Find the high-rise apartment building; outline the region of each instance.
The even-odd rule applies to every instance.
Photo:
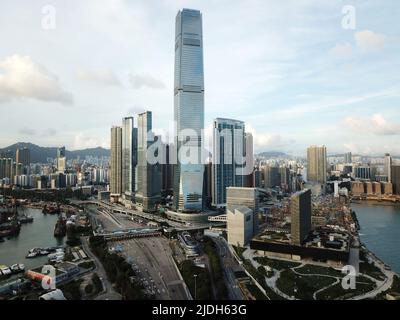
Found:
[[[134,128],[134,121],[133,117],[125,117],[122,121],[122,191],[121,191],[127,200],[133,200],[135,189],[135,169],[137,162],[137,128]]]
[[[30,163],[30,149],[29,149],[25,147],[23,148],[18,148],[16,151],[16,163],[20,163],[24,166],[28,166]]]
[[[174,204],[175,210],[182,212],[198,212],[202,210],[203,206],[203,182],[204,166],[201,159],[202,143],[201,132],[204,127],[204,87],[203,54],[202,17],[200,11],[187,9],[180,10],[176,16],[175,33],[175,56],[174,99],[174,118],[176,126],[176,139],[175,144],[178,155],[174,175]],[[186,152],[181,152],[189,148],[193,151],[190,154],[190,159],[183,159],[181,156],[185,157]]]
[[[7,178],[11,180],[13,180],[14,172],[13,159],[11,158],[0,158],[0,179]]]
[[[264,187],[267,188],[271,188],[276,187],[281,185],[280,170],[281,169],[277,166],[272,166],[268,165],[264,167]]]
[[[66,169],[66,153],[65,148],[64,146],[57,149],[57,168],[58,172],[64,173]]]
[[[344,154],[344,163],[349,164],[353,163],[352,162],[352,153],[350,152],[348,152]]]
[[[391,179],[391,172],[392,162],[392,158],[389,153],[386,153],[384,159],[384,175],[388,177],[388,182],[392,182]]]
[[[327,180],[327,151],[325,146],[312,146],[307,149],[307,178],[308,182],[323,184],[325,184]]]
[[[142,205],[144,211],[148,212],[155,211],[161,199],[161,178],[160,165],[158,164],[152,163],[148,157],[148,148],[156,141],[152,132],[152,114],[149,110],[138,115],[138,151],[137,174],[137,192],[135,197],[136,203]]]
[[[305,189],[294,194],[291,198],[290,202],[291,222],[291,240],[292,244],[297,245],[302,245],[311,230],[311,189]]]
[[[245,125],[243,121],[228,119],[218,118],[214,120],[213,127],[212,179],[212,205],[216,207],[226,207],[226,188],[231,186],[240,187],[244,187],[244,182],[243,161],[245,153]]]
[[[110,184],[110,193],[115,196],[120,196],[122,192],[122,128],[118,126],[111,127],[111,152],[110,167],[111,171]]]

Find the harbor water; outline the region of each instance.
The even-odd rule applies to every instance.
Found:
[[[22,224],[20,232],[18,236],[12,237],[10,239],[4,238],[5,242],[0,242],[0,265],[7,265],[9,266],[16,263],[24,263],[26,270],[41,266],[49,261],[48,260],[47,256],[44,256],[27,259],[26,256],[31,248],[38,247],[47,247],[60,246],[64,244],[64,239],[59,239],[54,237],[54,228],[59,215],[55,215],[43,214],[40,209],[25,208],[23,211],[26,215],[31,215],[34,219],[34,221],[30,223]]]
[[[367,247],[371,251],[378,257],[391,267],[395,272],[400,273],[400,205],[396,204],[380,202],[370,202],[365,201],[358,203],[352,203],[352,208],[356,213],[361,228],[360,233],[361,240]]]

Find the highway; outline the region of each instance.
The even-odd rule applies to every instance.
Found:
[[[160,215],[149,213],[144,212],[139,209],[130,209],[118,204],[114,204],[104,201],[95,200],[81,201],[76,201],[72,201],[79,205],[92,204],[103,208],[107,210],[110,214],[119,212],[133,216],[137,216],[150,221],[154,221],[160,223],[168,223],[168,225],[174,228],[178,231],[187,231],[203,229],[207,229],[211,226],[221,226],[226,224],[223,222],[207,222],[201,223],[197,222],[190,223],[190,225],[180,222],[175,221],[165,218],[161,217]]]
[[[218,252],[221,259],[222,267],[224,274],[225,282],[227,286],[229,298],[231,300],[244,300],[243,294],[237,283],[236,278],[234,272],[237,271],[244,271],[242,267],[238,264],[227,247],[227,244],[225,240],[220,238],[212,238],[216,244],[219,252]]]

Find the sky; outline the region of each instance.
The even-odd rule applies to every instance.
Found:
[[[400,2],[396,0],[326,0],[245,0],[192,1],[172,0],[129,0],[46,1],[0,0],[0,148],[18,142],[30,142],[45,146],[65,146],[71,150],[100,146],[110,148],[110,126],[121,124],[121,118],[147,110],[153,111],[153,127],[156,133],[168,128],[173,118],[173,88],[175,16],[180,8],[200,9],[203,16],[203,39],[205,83],[205,127],[207,136],[211,134],[212,120],[218,116],[246,121],[246,130],[254,134],[254,151],[281,151],[296,155],[305,155],[307,146],[326,144],[329,154],[345,152],[376,155],[388,152],[400,156]]]

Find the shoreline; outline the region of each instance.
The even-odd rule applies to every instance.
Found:
[[[360,246],[360,248],[363,248],[378,261],[387,266],[391,268],[389,269],[397,275],[399,275],[399,273],[395,270],[394,270],[392,266],[387,263],[374,252],[370,249],[368,248],[367,244],[363,241],[361,239],[360,232],[362,229],[362,227],[358,219],[357,213],[350,205],[350,208],[352,212],[353,220],[355,217],[355,223],[357,227],[357,236],[359,240]],[[378,206],[383,204],[382,203],[376,202],[376,200],[374,206]],[[354,203],[357,204],[365,204],[365,202],[357,202],[359,203]],[[393,202],[392,204],[387,204],[384,206],[393,206]],[[349,203],[352,204],[352,203],[353,202]]]

